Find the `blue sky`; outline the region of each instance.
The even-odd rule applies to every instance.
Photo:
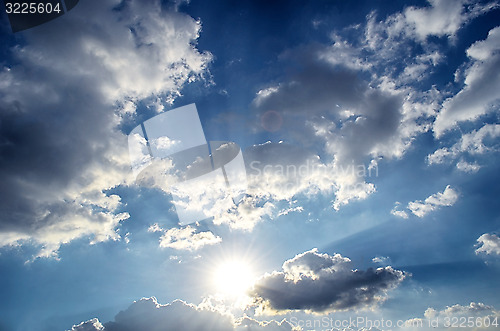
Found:
[[[0,330],[348,330],[342,322],[358,320],[350,329],[395,330],[442,329],[452,321],[474,320],[466,329],[485,329],[485,322],[500,322],[500,243],[499,176],[500,4],[496,1],[210,1],[83,1],[59,18],[25,31],[12,33],[6,14],[0,20],[0,268]],[[232,141],[240,147],[246,171],[246,194],[238,199],[203,182],[183,187],[190,194],[203,190],[205,200],[189,203],[211,217],[181,226],[166,163],[152,164],[142,179],[135,179],[128,146],[130,131],[157,115],[195,103],[206,141]],[[164,147],[179,143],[166,137]]]

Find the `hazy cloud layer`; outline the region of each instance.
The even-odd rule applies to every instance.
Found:
[[[384,268],[370,269],[365,271],[353,270],[350,266],[350,260],[338,254],[332,255],[318,253],[316,248],[309,251],[299,254],[292,259],[285,261],[281,271],[274,271],[261,277],[255,284],[252,294],[258,307],[258,311],[269,314],[283,312],[290,310],[302,310],[310,312],[324,312],[365,308],[371,307],[384,300],[387,291],[396,287],[402,282],[406,274],[389,266]]]

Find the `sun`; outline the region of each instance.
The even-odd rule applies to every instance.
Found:
[[[215,267],[213,277],[213,281],[217,294],[230,298],[239,298],[247,296],[247,292],[252,288],[255,276],[249,263],[242,261],[232,260],[230,261],[226,261]]]

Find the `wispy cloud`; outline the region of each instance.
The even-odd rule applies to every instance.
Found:
[[[197,232],[196,228],[189,226],[181,228],[171,228],[167,230],[163,229],[156,223],[148,228],[148,232],[163,232],[163,233],[159,240],[159,246],[165,248],[171,248],[179,250],[197,250],[207,245],[214,245],[219,243],[223,240],[209,231],[201,231]]]
[[[416,216],[421,218],[443,206],[451,206],[455,204],[459,197],[458,192],[449,185],[447,185],[443,192],[439,192],[427,197],[424,201],[420,200],[409,202],[406,208],[412,213]],[[403,218],[408,218],[408,215],[406,211],[400,209],[401,203],[396,201],[395,207],[391,210],[391,214]]]
[[[481,155],[490,152],[498,151],[498,146],[495,144],[496,138],[500,137],[500,125],[496,124],[487,124],[476,130],[474,130],[461,136],[460,140],[450,147],[444,147],[437,150],[427,156],[427,163],[430,165],[447,163],[464,155],[473,156]],[[461,159],[456,165],[459,170],[475,172],[480,169],[480,165],[475,162],[471,164]]]
[[[497,109],[499,97],[498,92],[500,88],[500,54],[498,51],[500,48],[500,26],[491,30],[485,40],[475,42],[467,51],[470,62],[465,73],[464,86],[462,90],[458,93],[444,102],[443,107],[436,118],[433,128],[436,137],[440,137],[447,131],[455,127],[460,123],[466,121],[472,121],[477,119],[481,116]]]
[[[458,30],[471,20],[476,17],[498,6],[493,2],[486,4],[475,4],[471,5],[471,1],[465,0],[456,1],[436,0],[428,0],[430,6],[422,8],[414,7],[405,8],[404,16],[407,23],[409,23],[409,30],[415,34],[420,40],[425,41],[428,36],[446,36],[454,39]]]
[[[430,307],[425,311],[422,318],[416,318],[406,321],[406,325],[405,329],[412,330],[418,330],[424,328],[430,328],[438,330],[448,330],[454,321],[474,321],[467,326],[467,329],[474,330],[487,330],[495,328],[491,323],[498,319],[500,317],[500,313],[492,306],[479,302],[472,302],[468,305],[463,305],[457,304],[445,307],[444,309],[440,310]]]

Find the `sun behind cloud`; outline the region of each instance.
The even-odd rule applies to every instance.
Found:
[[[255,276],[250,263],[244,261],[242,260],[233,259],[224,261],[217,265],[214,269],[212,281],[216,291],[216,294],[220,295],[226,298],[238,300],[247,297],[247,291],[251,289],[255,280]]]

